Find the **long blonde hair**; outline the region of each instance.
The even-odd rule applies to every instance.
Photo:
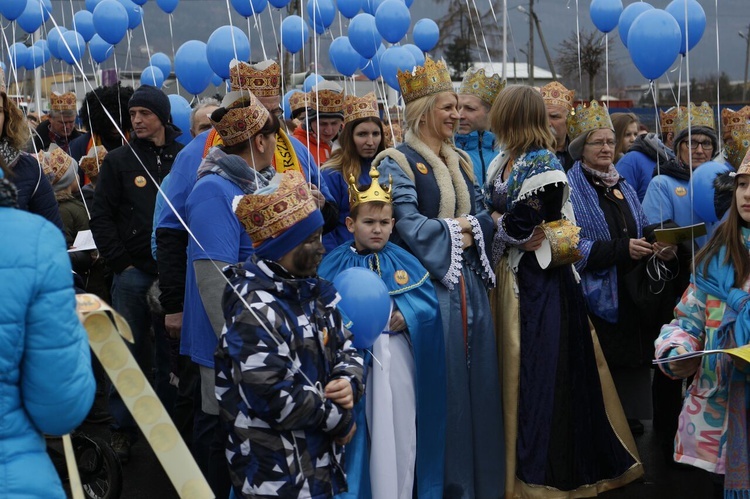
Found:
[[[495,100],[490,111],[490,126],[498,141],[512,157],[517,157],[525,152],[535,148],[554,150],[555,139],[550,130],[546,109],[543,98],[539,92],[531,87],[519,85],[510,85],[501,91]]]

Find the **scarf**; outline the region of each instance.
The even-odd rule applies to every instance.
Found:
[[[679,180],[686,181],[690,181],[690,173],[689,168],[676,158],[673,158],[661,165],[659,169],[654,168],[653,176],[660,174],[669,176]]]
[[[14,185],[6,178],[0,178],[0,207],[8,207],[17,208],[17,191]],[[0,176],[3,174],[0,172]]]
[[[673,151],[667,148],[659,138],[653,133],[649,133],[645,135],[638,136],[628,152],[637,151],[647,156],[653,161],[662,164],[675,157]]]
[[[581,162],[581,166],[583,169],[585,171],[593,177],[601,181],[605,185],[610,188],[615,186],[620,180],[620,176],[613,164],[611,164],[606,172],[602,172],[598,170],[593,169]]]
[[[3,137],[0,141],[0,157],[7,168],[12,170],[13,167],[20,156],[20,151],[11,145],[7,137]]]
[[[571,196],[577,225],[581,227],[580,240],[578,248],[583,258],[574,265],[581,275],[581,283],[590,312],[610,323],[616,323],[618,319],[618,287],[616,265],[602,271],[587,271],[586,266],[594,241],[609,241],[611,238],[608,225],[603,212],[598,203],[598,196],[595,189],[585,177],[582,163],[578,161],[568,173],[571,190]],[[648,224],[635,192],[627,183],[623,182],[618,186],[626,199],[637,226],[637,237],[642,237],[644,226]]]
[[[245,194],[252,194],[262,187],[266,187],[276,172],[271,166],[266,167],[260,171],[256,171],[246,163],[244,159],[237,155],[227,154],[219,148],[217,147],[211,149],[198,170],[197,180],[209,174],[216,174],[238,186]]]
[[[693,279],[696,286],[702,291],[717,298],[726,303],[725,311],[720,325],[716,332],[719,348],[729,348],[746,345],[750,339],[750,294],[734,286],[735,276],[733,262],[726,260],[726,247],[722,247],[709,263],[707,271],[704,276],[703,265],[697,265]],[[727,405],[728,415],[726,467],[724,490],[724,499],[750,499],[750,466],[748,462],[750,454],[750,438],[748,434],[750,395],[749,391],[750,385],[748,375],[732,364]],[[743,229],[743,239],[747,241],[750,230]]]

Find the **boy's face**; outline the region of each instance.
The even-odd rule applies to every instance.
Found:
[[[346,222],[347,228],[354,236],[355,248],[359,251],[367,250],[375,252],[382,250],[388,241],[393,229],[394,220],[392,217],[392,205],[375,206],[371,203],[365,203],[359,206],[356,218],[347,217]]]

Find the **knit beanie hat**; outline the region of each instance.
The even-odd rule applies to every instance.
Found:
[[[165,126],[170,120],[171,107],[169,99],[162,91],[155,87],[150,85],[142,85],[134,92],[128,103],[128,109],[135,107],[143,107],[148,109],[154,113]]]

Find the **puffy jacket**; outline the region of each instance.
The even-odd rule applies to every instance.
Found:
[[[0,248],[0,357],[0,497],[10,499],[31,497],[66,498],[57,474],[47,454],[43,434],[61,435],[69,432],[83,421],[93,401],[95,388],[86,333],[76,316],[72,274],[63,236],[60,230],[40,217],[14,208],[0,207],[0,232],[4,240]]]
[[[53,189],[46,175],[44,175],[42,169],[35,157],[21,151],[17,158],[10,166],[9,180],[15,185],[18,193],[18,207],[22,209],[42,216],[63,230],[63,224],[59,212]]]
[[[484,185],[486,178],[487,170],[492,160],[497,156],[498,152],[494,147],[495,139],[495,135],[489,131],[478,131],[474,130],[468,134],[457,134],[455,137],[455,146],[469,154],[471,159],[476,182],[480,187]]]

